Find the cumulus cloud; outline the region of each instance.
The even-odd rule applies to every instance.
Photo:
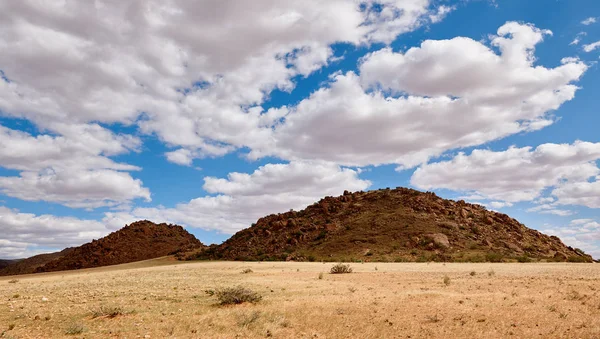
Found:
[[[6,195],[29,201],[44,201],[60,203],[66,206],[77,208],[94,208],[104,206],[113,206],[131,201],[137,198],[143,198],[147,201],[151,201],[149,190],[143,186],[139,179],[133,179],[128,173],[110,170],[65,170],[57,171],[49,169],[41,172],[21,172],[20,177],[0,177],[0,192]]]
[[[291,209],[301,209],[325,196],[342,194],[344,190],[356,191],[368,188],[371,182],[359,179],[357,171],[340,167],[332,163],[314,162],[292,162],[285,164],[269,164],[260,167],[252,173],[230,173],[227,178],[206,177],[203,188],[208,192],[215,195],[197,198],[172,208],[137,208],[129,212],[108,213],[104,221],[110,225],[117,225],[143,218],[180,224],[192,227],[218,231],[222,233],[231,234],[241,229],[248,227],[260,217],[273,213],[285,212]]]
[[[569,224],[561,227],[549,227],[543,230],[544,233],[557,236],[566,244],[573,247],[582,249],[596,259],[600,258],[600,223],[593,219],[573,219]]]
[[[22,171],[18,176],[0,176],[0,192],[9,196],[30,201],[47,201],[60,203],[72,207],[83,207],[90,208],[115,205],[129,202],[139,197],[150,201],[150,193],[140,180],[132,178],[128,171],[137,171],[139,167],[113,161],[108,156],[123,154],[136,149],[140,143],[139,139],[124,135],[117,135],[97,125],[55,125],[55,129],[63,131],[61,136],[40,135],[34,136],[27,133],[0,126],[0,142],[3,146],[0,150],[0,167]]]
[[[86,220],[70,217],[60,217],[49,215],[36,215],[28,213],[23,213],[0,205],[0,239],[0,258],[22,258],[37,254],[79,245],[104,236],[111,231],[101,223],[94,220]]]
[[[575,58],[563,58],[563,64],[554,68],[535,66],[534,47],[551,32],[528,25],[509,22],[500,28],[490,44],[500,49],[500,54],[480,42],[461,37],[448,40],[428,40],[404,53],[385,48],[364,57],[358,75],[352,72],[334,75],[330,83],[293,107],[285,117],[285,122],[276,125],[272,141],[267,147],[257,147],[252,150],[251,157],[274,155],[288,159],[320,159],[353,166],[394,163],[404,168],[415,166],[450,149],[477,145],[520,132],[537,130],[553,123],[550,112],[574,97],[577,87],[571,83],[577,81],[588,67]]]
[[[561,185],[552,191],[552,194],[558,198],[557,204],[568,205],[577,205],[586,206],[592,208],[600,208],[600,181],[598,177],[592,181],[570,182]]]
[[[170,146],[183,146],[194,156],[221,155],[238,147],[251,146],[269,138],[269,128],[260,128],[262,109],[260,105],[271,90],[278,89],[289,91],[294,87],[292,77],[311,73],[327,64],[333,56],[330,44],[347,43],[357,45],[391,41],[398,35],[430,22],[429,15],[443,15],[446,11],[431,4],[429,0],[386,0],[276,1],[242,2],[230,0],[188,1],[181,0],[120,2],[107,0],[90,3],[74,1],[37,4],[26,1],[0,3],[0,47],[3,51],[0,62],[5,81],[0,81],[0,110],[9,115],[26,118],[45,128],[55,121],[81,123],[91,122],[137,124],[144,133],[154,133]],[[180,152],[166,156],[176,162],[188,164]]]
[[[459,191],[473,192],[489,199],[512,202],[529,201],[537,199],[545,188],[559,186],[553,193],[560,203],[570,203],[574,201],[585,202],[586,193],[591,196],[593,190],[589,191],[573,188],[600,173],[595,161],[600,159],[600,143],[594,143],[578,141],[572,144],[543,144],[534,149],[527,147],[520,148],[512,147],[504,151],[474,150],[468,155],[461,152],[451,160],[426,164],[415,170],[410,183],[422,189],[444,188]],[[540,210],[549,211],[540,207]]]

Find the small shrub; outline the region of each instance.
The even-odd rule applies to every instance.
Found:
[[[72,324],[65,330],[65,334],[68,335],[77,335],[82,333],[85,331],[85,327],[82,324],[78,323],[74,323],[76,324]]]
[[[241,272],[244,274],[253,273],[253,270],[249,268],[245,269]]]
[[[487,273],[489,277],[491,277],[495,275],[495,271],[492,269],[490,269]]]
[[[347,264],[338,263],[331,268],[330,271],[331,274],[335,274],[352,273],[352,268]]]
[[[319,272],[318,279],[321,280],[322,280],[324,275],[323,275],[322,271],[320,274]]]
[[[9,280],[8,283],[12,283],[13,284],[19,282],[19,280],[15,279],[11,279],[13,280]]]
[[[521,256],[519,256],[516,258],[519,263],[528,263],[533,261],[532,259],[525,255]]]
[[[450,276],[449,278],[446,274],[446,276],[444,276],[443,281],[443,283],[447,286],[449,286],[451,282]]]
[[[473,277],[478,273],[475,273],[475,271],[470,271],[472,272],[468,274]]]
[[[13,330],[16,326],[13,322],[12,324],[9,324],[8,329],[9,331]]]
[[[432,323],[436,323],[441,321],[441,319],[437,314],[432,316],[430,315],[429,314],[426,318],[426,321]]]
[[[121,307],[117,306],[101,306],[101,307],[92,311],[92,318],[106,317],[107,318],[114,318],[121,315],[125,314],[125,313]]]
[[[503,255],[498,253],[487,253],[485,256],[487,262],[491,262],[495,263],[502,262],[503,260]]]
[[[310,262],[314,262],[316,261],[316,257],[312,255],[309,255],[307,258],[308,261]]]
[[[238,285],[237,287],[231,287],[220,289],[215,291],[214,295],[215,294],[221,305],[225,305],[240,304],[247,302],[254,303],[258,302],[262,300],[262,296],[256,292]]]
[[[583,263],[587,262],[586,258],[579,256],[569,256],[567,260],[568,262],[575,263]]]

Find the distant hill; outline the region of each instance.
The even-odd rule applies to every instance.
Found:
[[[91,242],[78,247],[66,249],[60,252],[35,256],[7,266],[0,271],[0,275],[8,275],[45,272],[80,269],[120,264],[155,258],[187,251],[191,251],[205,247],[202,243],[180,226],[165,224],[156,224],[146,220],[142,220],[131,224],[105,237]]]
[[[425,193],[405,188],[398,188],[354,193],[346,192],[340,197],[327,197],[299,212],[294,211],[266,216],[258,220],[252,227],[242,230],[220,245],[212,245],[207,249],[188,254],[185,259],[256,260],[379,261],[447,261],[457,262],[498,261],[528,261],[532,260],[586,262],[592,262],[592,257],[579,250],[564,245],[558,237],[545,235],[527,227],[505,214],[489,211],[484,206],[443,199],[432,193]]]
[[[53,260],[57,259],[69,253],[74,248],[67,248],[59,252],[38,255],[28,258],[16,261],[11,263],[0,270],[0,276],[11,275],[27,274],[34,273],[37,268],[42,266]]]
[[[11,260],[4,259],[0,259],[0,269],[2,269],[18,261],[19,261],[19,259]]]

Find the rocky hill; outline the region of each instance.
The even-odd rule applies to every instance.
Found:
[[[0,275],[9,275],[79,269],[127,263],[195,250],[205,247],[202,243],[180,226],[164,224],[158,224],[145,220],[133,223],[105,237],[91,242],[78,247],[66,249],[60,252],[35,256],[7,266],[0,271]]]
[[[8,266],[17,262],[19,260],[14,260],[0,259],[0,269],[2,269]]]
[[[13,275],[27,274],[34,273],[38,267],[40,267],[46,264],[51,261],[55,260],[62,257],[67,254],[73,250],[73,248],[67,248],[59,252],[50,253],[37,255],[10,263],[0,270],[0,276]]]
[[[592,258],[581,251],[564,245],[558,237],[545,235],[527,227],[505,214],[489,211],[483,206],[443,199],[430,192],[425,193],[405,188],[397,188],[365,192],[346,193],[338,197],[327,197],[301,211],[293,211],[263,217],[250,227],[237,233],[221,245],[212,245],[207,249],[186,255],[186,259],[347,261],[467,261],[471,262],[490,261],[529,261],[533,260],[554,261],[592,262]]]

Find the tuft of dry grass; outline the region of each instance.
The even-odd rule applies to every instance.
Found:
[[[82,334],[85,330],[85,328],[83,324],[79,323],[73,323],[66,328],[65,333],[67,335],[75,335]]]
[[[114,318],[121,315],[124,315],[125,313],[122,307],[118,306],[106,306],[104,305],[92,310],[92,318],[106,317],[107,318]]]
[[[333,274],[339,274],[352,273],[353,271],[349,264],[345,264],[339,263],[330,268],[330,273]]]
[[[19,280],[15,279],[11,279],[13,280],[9,280],[8,283],[13,284],[19,282]]]
[[[251,273],[253,273],[253,270],[249,268],[247,268],[245,269],[240,273],[246,274]]]

